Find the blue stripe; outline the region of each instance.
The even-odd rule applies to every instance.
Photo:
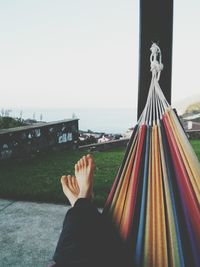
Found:
[[[147,187],[148,177],[149,161],[149,157],[150,139],[151,127],[147,126],[146,146],[145,153],[144,171],[144,175],[142,191],[142,197],[141,208],[140,213],[139,226],[136,244],[135,258],[135,262],[136,266],[141,266],[142,264],[142,257],[143,249],[142,251],[143,246],[144,232],[145,223],[146,207],[146,203]]]

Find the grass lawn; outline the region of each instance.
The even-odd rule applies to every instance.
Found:
[[[66,199],[63,194],[61,189],[60,180],[61,175],[68,174],[73,174],[73,167],[77,160],[88,152],[80,151],[64,151],[60,152],[54,152],[44,155],[40,155],[36,158],[30,159],[25,161],[13,162],[5,162],[0,164],[0,198],[7,198],[24,200],[60,203],[66,203]],[[94,179],[95,183],[94,185],[95,201],[99,206],[103,206],[119,167],[125,152],[125,149],[118,149],[108,152],[93,152],[96,167]],[[192,140],[191,143],[199,159],[200,159],[200,140]]]
[[[196,140],[191,140],[191,143],[194,149],[194,151],[195,151],[197,156],[200,162],[200,139]]]
[[[0,198],[7,198],[24,200],[49,202],[58,203],[66,203],[66,199],[61,191],[60,177],[65,174],[74,174],[74,164],[84,155],[88,152],[80,151],[63,151],[61,152],[54,152],[44,155],[39,155],[38,157],[24,161],[14,162],[6,162],[0,165]],[[118,149],[111,152],[93,152],[96,168],[94,178],[94,188],[95,200],[99,206],[103,206],[117,172],[125,151],[124,149]]]

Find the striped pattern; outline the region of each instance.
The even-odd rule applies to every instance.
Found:
[[[150,266],[154,267],[177,266],[200,266],[200,164],[174,111],[167,102],[162,92],[156,77],[152,75],[152,79],[146,106],[135,128],[131,138],[123,161],[113,185],[105,206],[104,213],[108,214],[117,228],[128,249],[132,252],[133,266]]]

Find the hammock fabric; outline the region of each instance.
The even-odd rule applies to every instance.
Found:
[[[200,164],[192,148],[176,114],[167,102],[158,83],[162,68],[160,48],[154,43],[151,48],[151,64],[152,78],[146,105],[129,142],[125,156],[109,195],[105,206],[104,213],[108,214],[117,228],[121,237],[132,254],[133,258],[133,266],[151,266],[155,267],[174,266],[200,266]]]

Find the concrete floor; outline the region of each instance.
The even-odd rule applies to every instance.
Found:
[[[46,267],[48,263],[52,258],[58,239],[66,212],[70,208],[68,206],[49,204],[14,201],[0,199],[0,267],[5,267],[9,266],[18,267]]]

